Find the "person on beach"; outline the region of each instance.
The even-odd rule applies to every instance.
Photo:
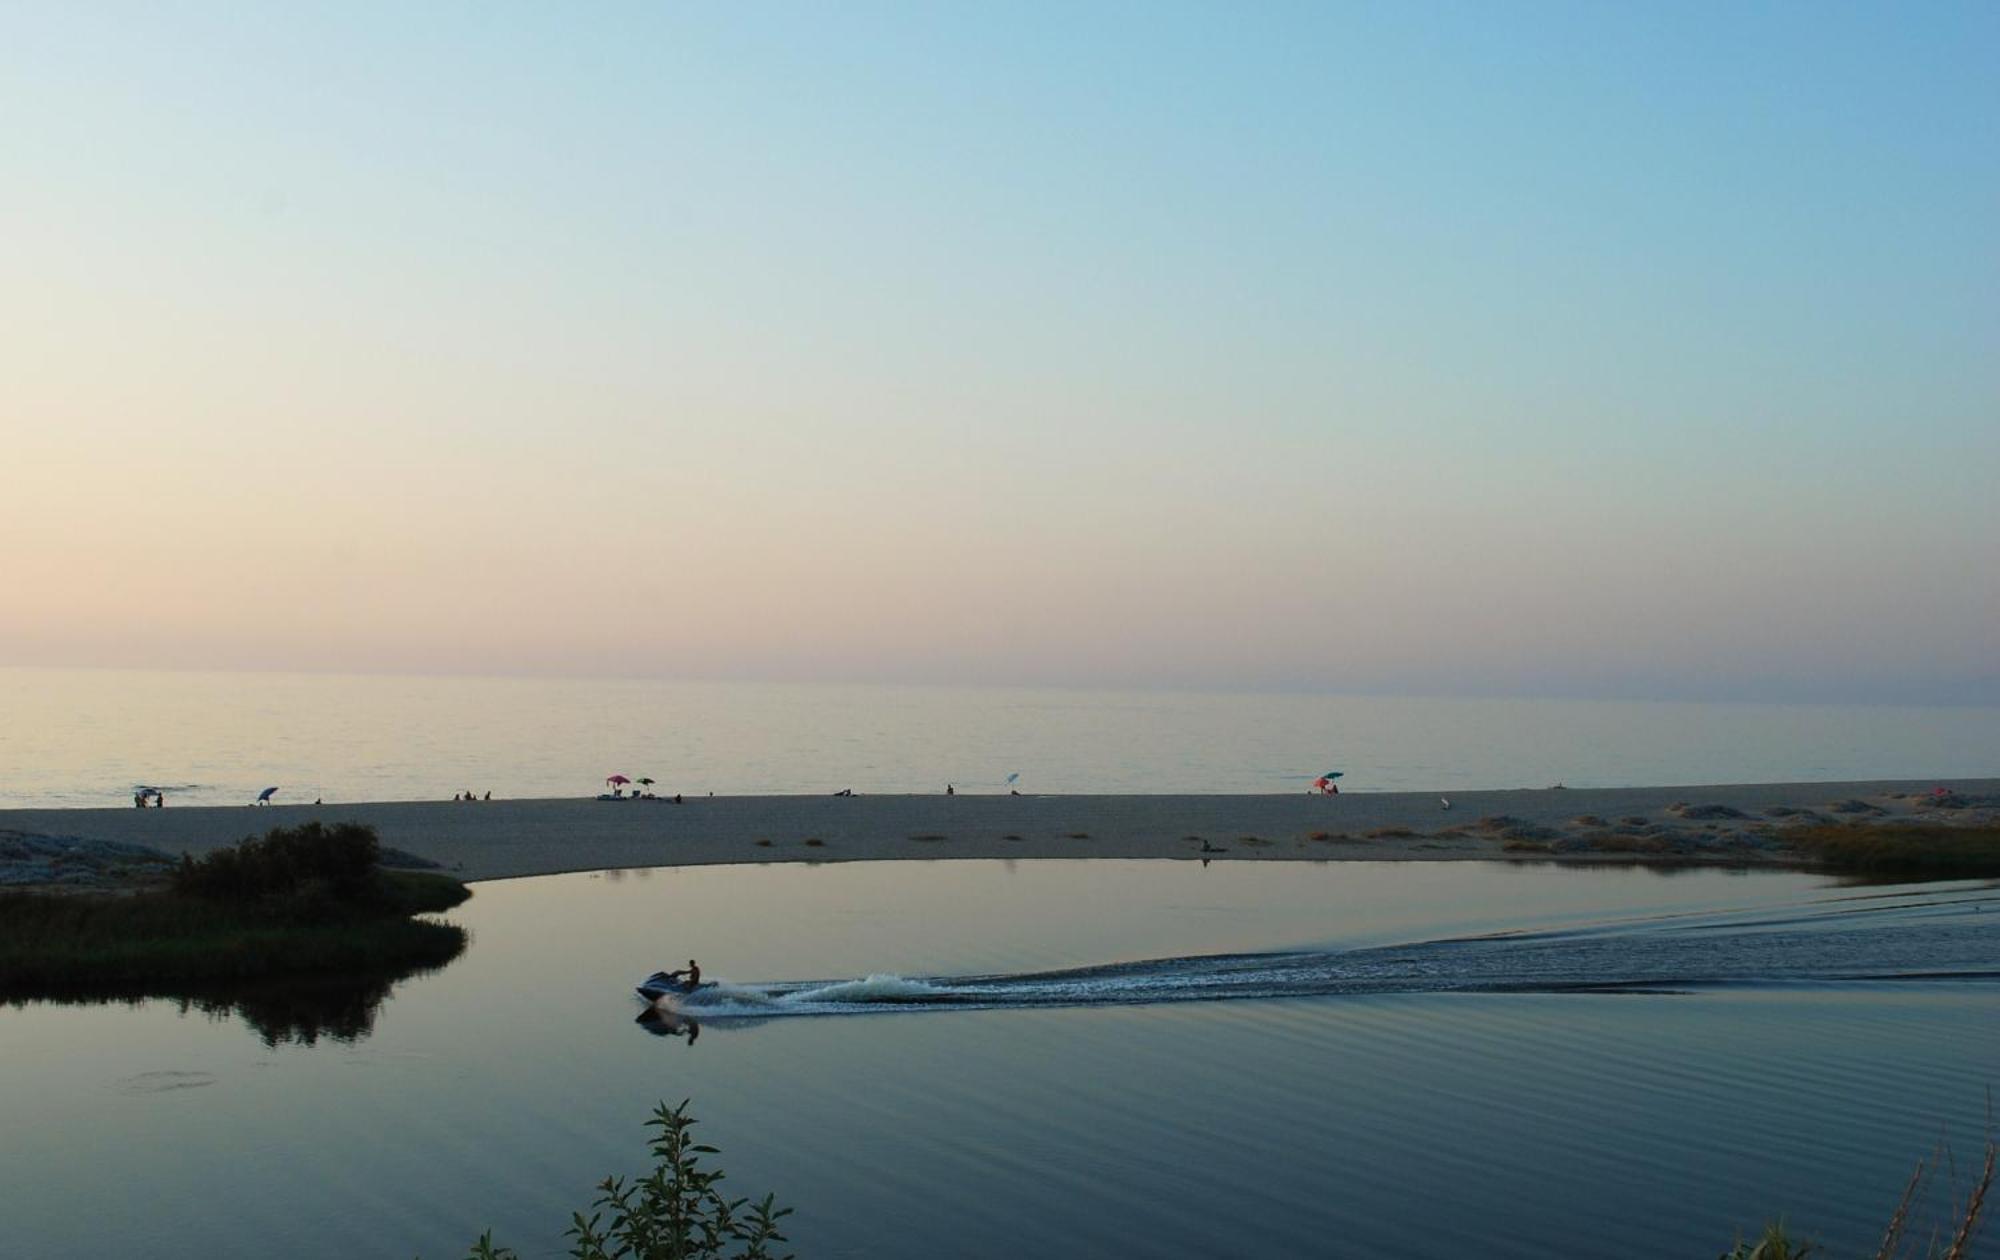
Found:
[[[946,796],[951,796],[955,795],[955,788],[951,783],[947,783]]]

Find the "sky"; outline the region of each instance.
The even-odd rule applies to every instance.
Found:
[[[78,4],[0,6],[0,664],[668,676],[1412,693],[2000,704],[2000,5],[1534,3],[326,5]]]

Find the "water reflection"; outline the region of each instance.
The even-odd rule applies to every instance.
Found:
[[[8,1005],[19,1008],[37,1005],[125,1005],[136,1009],[156,999],[185,1015],[194,1011],[219,1022],[239,1016],[267,1047],[286,1045],[315,1046],[323,1040],[345,1044],[358,1043],[372,1034],[380,1010],[398,984],[409,979],[438,972],[464,952],[464,938],[460,936],[447,953],[430,962],[362,972],[233,983],[169,983],[11,998]]]
[[[655,1006],[649,1006],[637,1017],[636,1022],[649,1033],[663,1037],[685,1037],[687,1045],[691,1048],[701,1033],[701,1021],[675,1011]]]

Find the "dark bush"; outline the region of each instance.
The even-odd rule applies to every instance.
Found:
[[[289,828],[274,828],[262,838],[247,838],[234,847],[217,850],[198,860],[185,854],[173,877],[173,891],[182,896],[235,904],[254,903],[323,904],[330,908],[353,906],[373,901],[377,893],[376,869],[381,845],[372,826],[342,822],[327,826],[316,821]]]

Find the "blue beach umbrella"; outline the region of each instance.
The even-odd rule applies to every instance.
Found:
[[[256,803],[261,804],[266,804],[270,803],[271,799],[280,789],[275,786],[264,788],[258,795],[256,799]]]

